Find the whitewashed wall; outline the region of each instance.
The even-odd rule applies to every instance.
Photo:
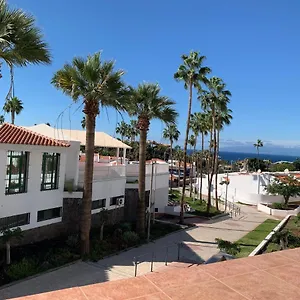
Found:
[[[66,155],[67,148],[59,147],[52,147],[32,146],[20,145],[0,144],[0,214],[0,218],[26,213],[30,213],[30,224],[20,227],[24,230],[50,224],[61,221],[61,218],[52,219],[40,222],[37,222],[37,211],[58,207],[62,207],[65,175]],[[26,193],[15,194],[9,195],[5,195],[5,181],[7,157],[7,151],[28,151],[29,153],[28,188]],[[59,188],[56,190],[41,191],[42,156],[44,152],[60,153],[59,184]]]
[[[79,171],[79,160],[80,146],[80,142],[76,141],[71,141],[69,142],[70,146],[67,150],[66,166],[66,170],[65,177],[67,181],[71,180],[72,181],[76,187],[78,183]]]

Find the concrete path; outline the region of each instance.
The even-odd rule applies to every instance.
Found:
[[[153,254],[155,255],[154,262],[154,270],[165,265],[165,259],[169,262],[177,261],[178,255],[178,248],[177,243],[183,242],[184,246],[180,247],[180,261],[199,263],[209,258],[219,252],[215,243],[215,238],[220,238],[232,241],[236,241],[271,216],[258,212],[255,208],[247,206],[241,206],[242,214],[234,219],[227,218],[205,221],[199,218],[193,220],[197,225],[196,227],[184,230],[174,233],[148,244],[135,248],[112,257],[101,260],[96,263],[88,262],[78,262],[66,267],[21,282],[0,290],[0,299],[8,299],[21,296],[40,293],[48,291],[120,279],[134,276],[134,257],[138,257],[139,263],[137,273],[139,275],[144,274],[150,271],[150,263]]]

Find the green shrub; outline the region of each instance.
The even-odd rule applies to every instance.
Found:
[[[133,246],[138,244],[139,240],[139,236],[135,232],[131,231],[126,231],[128,232],[124,232],[123,236],[123,240],[127,247]]]
[[[69,235],[66,241],[66,243],[69,247],[73,249],[78,247],[79,245],[79,235],[77,234],[71,234],[73,235]]]
[[[218,247],[221,251],[234,256],[238,254],[241,250],[240,246],[236,242],[232,242],[216,238],[217,239],[215,239],[218,245]]]
[[[284,203],[274,202],[276,203],[272,203],[271,207],[274,209],[285,210],[287,209],[287,207]]]
[[[120,223],[118,227],[122,230],[123,233],[128,231],[132,231],[132,227],[131,223],[125,222],[124,223]]]
[[[46,261],[53,267],[57,267],[63,265],[72,261],[78,258],[79,258],[76,254],[72,253],[69,249],[65,248],[60,248],[56,249],[50,249],[46,255],[45,257],[45,261]]]
[[[7,267],[5,271],[10,280],[18,280],[35,274],[39,272],[39,268],[38,264],[35,260],[23,258],[21,261],[14,263]]]

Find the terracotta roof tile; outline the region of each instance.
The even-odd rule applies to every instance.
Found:
[[[0,143],[7,144],[16,144],[29,145],[46,146],[67,147],[71,146],[69,144],[49,137],[39,134],[19,126],[13,125],[8,123],[4,123],[0,128]]]

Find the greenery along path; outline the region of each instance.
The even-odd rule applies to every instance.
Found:
[[[249,255],[261,242],[279,223],[280,222],[279,220],[267,219],[253,230],[237,241],[237,244],[240,246],[241,250],[236,256],[237,257],[245,257]]]

